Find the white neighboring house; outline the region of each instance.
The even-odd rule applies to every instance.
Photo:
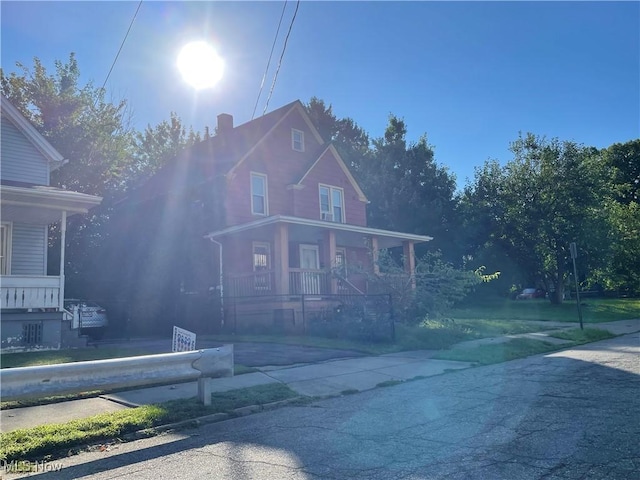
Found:
[[[67,216],[84,213],[101,202],[101,197],[50,187],[50,172],[65,164],[65,160],[35,128],[5,97],[1,95],[0,168],[0,269],[1,343],[0,348],[2,352],[38,349],[58,349],[77,338],[77,333],[69,334],[70,322],[63,318],[65,238]],[[47,275],[47,250],[48,226],[61,221],[61,250],[60,275]]]

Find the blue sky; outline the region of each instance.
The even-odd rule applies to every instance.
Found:
[[[488,157],[505,162],[511,158],[508,147],[521,130],[600,147],[640,137],[640,2],[304,2],[300,5],[269,107],[269,111],[297,99],[307,102],[314,95],[333,105],[335,115],[351,117],[375,138],[383,134],[390,112],[406,120],[409,139],[415,141],[424,133],[435,148],[436,160],[456,174],[460,187]],[[143,2],[128,39],[105,88],[113,99],[128,99],[133,125],[139,129],[162,122],[173,111],[196,130],[215,126],[217,113],[232,113],[236,125],[250,120],[283,5],[283,2]],[[6,73],[16,70],[16,60],[31,66],[34,55],[53,71],[54,60],[65,60],[75,51],[84,81],[101,87],[139,2],[17,2],[1,1],[1,64]],[[205,39],[213,44],[227,63],[223,80],[213,89],[196,92],[182,80],[175,63],[180,48],[189,41]],[[296,2],[290,1],[286,5],[285,16],[258,109],[261,114]]]

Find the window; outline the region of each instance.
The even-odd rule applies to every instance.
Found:
[[[342,247],[337,247],[336,250],[336,256],[335,260],[336,268],[342,271],[346,268],[346,248]]]
[[[270,280],[270,244],[261,242],[253,242],[253,256],[254,284],[256,290],[270,290],[271,283]]]
[[[337,247],[336,250],[335,263],[335,267],[336,273],[338,277],[337,283],[338,293],[344,293],[348,292],[348,287],[345,281],[344,281],[347,277],[346,252],[346,247]]]
[[[5,275],[10,275],[10,259],[11,251],[10,244],[11,240],[10,223],[2,223],[0,226],[0,274]]]
[[[333,221],[333,222],[344,223],[344,213],[343,190],[335,187],[321,185],[319,186],[320,200],[320,215],[322,220]]]
[[[266,175],[255,173],[251,173],[251,205],[252,213],[256,215],[267,215],[268,208],[267,203],[267,179]]]
[[[292,129],[292,149],[296,151],[303,152],[304,152],[304,132],[300,131],[301,130]]]

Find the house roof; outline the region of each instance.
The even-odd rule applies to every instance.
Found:
[[[6,116],[32,143],[42,154],[49,163],[50,170],[55,170],[63,165],[67,162],[63,157],[37,130],[19,111],[4,95],[0,95],[0,107],[2,114]]]
[[[184,150],[175,158],[171,160],[155,174],[136,192],[131,196],[140,200],[146,200],[171,193],[179,193],[209,180],[214,176],[231,174],[262,141],[295,109],[301,109],[304,113],[304,107],[300,101],[296,100],[267,114],[240,125],[223,134],[219,132],[214,136],[206,139]],[[317,139],[322,142],[316,130]]]
[[[348,168],[334,147],[323,140],[307,113],[305,107],[299,99],[262,116],[206,139],[186,149],[164,166],[131,196],[140,200],[147,200],[172,193],[178,194],[205,182],[216,176],[232,176],[236,170],[288,116],[295,112],[299,113],[320,145],[316,152],[308,152],[309,164],[300,178],[291,178],[292,185],[300,184],[327,151],[331,152],[357,193],[360,200],[366,202],[366,197],[353,177]]]
[[[268,136],[271,132],[277,128],[288,115],[295,111],[299,112],[320,145],[325,143],[308,116],[304,107],[300,101],[297,100],[264,116],[241,125],[233,129],[228,138],[228,142],[236,145],[235,162],[233,157],[231,158],[232,166],[225,174],[232,174],[244,161]]]
[[[205,235],[205,238],[213,239],[243,232],[281,223],[291,224],[290,225],[322,230],[334,230],[351,234],[371,236],[376,237],[380,240],[380,248],[388,248],[402,245],[402,241],[411,241],[417,243],[431,241],[433,237],[361,226],[334,222],[281,215],[274,215],[268,217],[245,223],[225,228]]]

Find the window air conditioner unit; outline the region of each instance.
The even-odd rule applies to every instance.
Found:
[[[321,219],[327,221],[333,222],[334,221],[333,214],[329,213],[322,213],[321,215]]]

